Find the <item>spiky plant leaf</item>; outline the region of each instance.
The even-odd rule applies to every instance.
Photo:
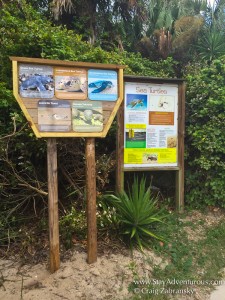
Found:
[[[148,247],[151,243],[151,239],[154,238],[162,240],[162,237],[155,235],[155,230],[152,226],[162,222],[166,216],[165,212],[157,207],[157,198],[152,195],[150,187],[146,188],[146,180],[143,176],[140,181],[135,176],[132,186],[128,188],[128,194],[124,190],[118,195],[110,195],[106,196],[109,201],[111,205],[115,207],[120,230],[122,234],[128,237],[130,242],[131,247],[136,246],[142,251],[144,247]]]

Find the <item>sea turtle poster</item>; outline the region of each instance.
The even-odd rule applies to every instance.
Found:
[[[73,101],[72,106],[72,120],[73,130],[79,132],[101,132],[103,129],[103,118],[102,103],[98,101]]]
[[[106,70],[90,69],[88,72],[88,98],[91,100],[112,101],[116,101],[118,98],[118,82],[117,73],[116,71]]]
[[[39,100],[38,103],[38,126],[40,131],[45,132],[67,132],[71,130],[71,106],[69,101],[60,100]]]
[[[124,162],[125,168],[144,168],[149,165],[152,167],[177,166],[178,162],[177,160],[178,120],[178,85],[125,82],[124,117]]]
[[[30,98],[52,98],[54,95],[54,88],[53,69],[51,66],[47,66],[27,64],[20,64],[19,67],[19,93],[21,97]]]
[[[85,69],[79,68],[56,67],[55,67],[54,69],[55,81],[55,96],[59,99],[72,99],[83,100],[87,98],[87,73]]]

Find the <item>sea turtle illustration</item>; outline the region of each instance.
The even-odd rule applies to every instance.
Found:
[[[131,107],[132,108],[138,105],[139,103],[141,107],[142,105],[143,107],[143,100],[141,99],[136,99],[132,100],[129,104]]]
[[[20,86],[21,91],[29,89],[36,89],[39,91],[45,91],[47,90],[45,86],[46,85],[53,82],[53,80],[51,77],[44,75],[35,75],[31,76],[22,82]]]
[[[101,81],[96,81],[89,84],[88,87],[91,88],[97,88],[95,89],[90,93],[99,93],[103,91],[107,88],[109,88],[113,87],[113,85],[111,81],[105,81],[99,80]]]

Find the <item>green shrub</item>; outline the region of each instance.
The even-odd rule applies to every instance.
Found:
[[[215,60],[212,64],[202,67],[194,67],[190,68],[187,78],[186,113],[186,199],[188,203],[195,207],[202,205],[211,205],[225,207],[225,133],[224,129],[225,117],[225,56],[219,60]]]
[[[73,243],[73,238],[77,239],[75,240],[83,239],[85,238],[87,229],[86,220],[86,216],[84,211],[78,211],[73,207],[68,211],[66,212],[64,216],[61,216],[59,223],[60,232],[62,241],[67,250],[68,249],[71,248]]]
[[[134,181],[131,190],[129,187],[128,194],[124,191],[117,195],[113,195],[113,194],[105,196],[106,198],[115,209],[115,218],[118,222],[118,229],[125,237],[129,239],[130,247],[137,246],[141,250],[143,250],[143,247],[148,247],[151,243],[151,238],[163,239],[156,234],[156,227],[157,223],[162,222],[166,216],[163,210],[157,207],[157,198],[151,194],[151,187],[146,188],[146,180],[143,176],[139,183],[138,179],[134,177]]]
[[[95,47],[84,41],[81,35],[62,26],[53,26],[49,20],[25,1],[9,1],[0,8],[0,39],[1,43],[0,58],[0,107],[1,111],[0,122],[0,199],[0,219],[13,218],[18,219],[18,214],[38,214],[47,207],[46,144],[45,139],[36,139],[12,93],[12,64],[8,56],[32,57],[76,61],[85,61],[103,63],[111,63],[127,65],[126,73],[158,77],[169,77],[174,75],[173,68],[174,62],[170,59],[163,61],[156,62],[144,59],[138,54],[125,52],[121,53],[117,50],[108,52],[99,47]],[[58,139],[59,167],[59,198],[64,199],[64,205],[75,200],[84,200],[83,191],[85,180],[84,165],[85,161],[84,156],[83,139],[71,140]],[[112,149],[111,145],[115,146],[115,126],[110,131],[103,145],[103,141],[97,142],[96,149],[97,157],[97,188],[103,190],[108,180],[108,176],[114,166],[107,162],[107,169],[105,166],[106,162],[98,157],[111,157]],[[1,223],[1,228],[4,233],[3,237],[7,237],[9,226],[6,222]],[[69,213],[67,221],[74,227],[73,217]],[[71,231],[69,228],[67,241],[71,240]],[[66,226],[66,215],[61,221]],[[18,228],[10,228],[10,232],[16,231]]]

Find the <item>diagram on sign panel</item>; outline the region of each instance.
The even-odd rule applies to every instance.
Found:
[[[156,96],[151,95],[150,98],[150,106],[149,104],[150,111],[161,111],[170,112],[174,112],[175,101],[175,97],[170,95],[166,95]]]

